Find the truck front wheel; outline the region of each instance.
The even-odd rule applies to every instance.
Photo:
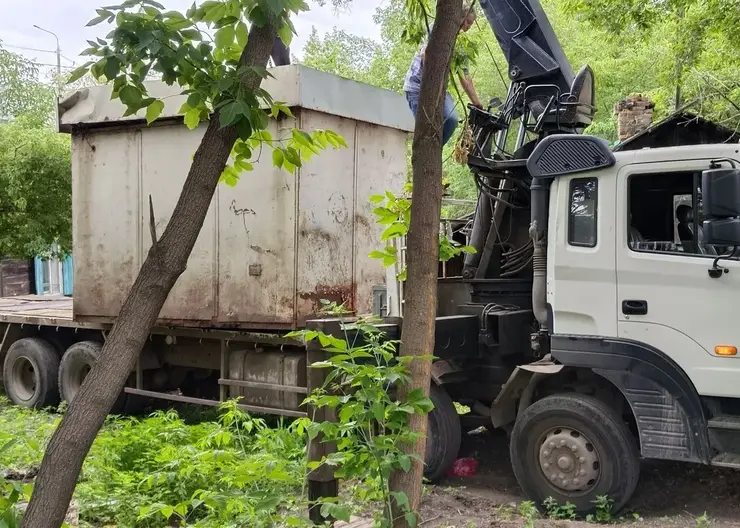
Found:
[[[462,436],[460,420],[453,402],[445,390],[432,382],[430,388],[430,397],[435,407],[428,415],[428,425],[426,445],[424,477],[433,482],[443,477],[456,460],[459,452]]]
[[[622,508],[634,492],[639,476],[639,453],[634,439],[621,417],[607,405],[596,398],[575,393],[549,396],[538,401],[525,410],[516,420],[510,439],[510,454],[515,475],[526,496],[541,506],[544,500],[550,497],[563,506],[567,501],[575,506],[579,515],[594,511],[596,497],[604,495],[613,500],[613,508],[615,512]]]
[[[10,346],[3,365],[3,381],[7,395],[15,404],[29,408],[39,409],[59,404],[59,395],[57,383],[57,375],[59,368],[59,357],[57,352],[51,344],[44,340],[37,338],[24,338],[15,342]]]

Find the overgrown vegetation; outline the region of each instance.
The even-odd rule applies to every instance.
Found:
[[[404,493],[389,489],[390,473],[397,469],[408,471],[411,461],[400,446],[417,438],[407,428],[410,414],[429,412],[434,405],[421,391],[412,391],[404,401],[397,400],[393,389],[409,382],[408,364],[413,360],[396,357],[396,341],[387,340],[371,320],[341,321],[341,336],[307,330],[291,334],[308,342],[318,340],[329,356],[326,361],[313,364],[313,368],[329,369],[325,384],[305,399],[314,409],[329,408],[336,414],[338,421],[313,421],[307,418],[271,423],[240,410],[234,400],[222,404],[218,420],[188,424],[174,411],[159,411],[144,419],[110,417],[95,442],[86,461],[76,492],[80,516],[88,524],[146,527],[167,526],[300,526],[309,524],[306,514],[308,504],[305,485],[307,473],[326,463],[353,491],[339,499],[322,499],[321,515],[347,521],[356,508],[375,504],[375,527],[391,527],[391,505],[396,503],[412,525],[418,522]],[[3,398],[0,419],[0,466],[8,468],[16,480],[33,475],[46,443],[60,419],[61,414],[29,411],[11,406]],[[15,503],[31,490],[8,482],[0,515],[17,518]],[[307,444],[316,441],[336,443],[336,452],[315,463],[307,461]],[[328,312],[341,317],[344,308],[333,303],[326,306]]]

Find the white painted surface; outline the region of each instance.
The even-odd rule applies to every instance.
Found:
[[[554,332],[561,334],[571,334],[601,336],[612,336],[616,334],[616,299],[614,209],[615,177],[610,171],[598,171],[591,173],[582,173],[574,177],[557,178],[553,183],[550,195],[550,207],[548,253],[548,301],[553,308]],[[575,178],[584,178],[592,176],[598,177],[597,236],[596,246],[592,248],[568,245],[568,214],[570,206],[570,182]]]
[[[628,247],[628,178],[630,174],[708,169],[710,159],[725,158],[740,160],[737,145],[703,145],[694,147],[656,149],[617,153],[617,165],[611,169],[592,173],[599,178],[598,241],[595,248],[578,248],[567,245],[567,231],[570,178],[557,178],[552,187],[550,207],[550,234],[548,258],[548,301],[553,305],[555,333],[616,337],[638,341],[652,346],[669,356],[686,372],[700,395],[736,397],[740,375],[740,357],[720,357],[714,354],[715,345],[733,345],[740,348],[740,329],[736,308],[740,294],[740,262],[724,260],[720,263],[732,271],[718,279],[709,278],[707,271],[712,266],[712,258],[692,255],[636,252]],[[648,301],[648,314],[627,316],[622,313],[621,302],[630,299]]]
[[[714,354],[714,346],[725,344],[740,347],[740,327],[736,309],[740,295],[740,261],[722,260],[721,265],[729,268],[731,272],[718,279],[709,278],[707,271],[711,266],[713,258],[676,253],[664,254],[632,251],[628,246],[627,219],[628,176],[635,173],[668,172],[692,170],[701,171],[709,168],[710,159],[725,157],[740,159],[735,145],[715,145],[676,151],[663,158],[673,161],[657,162],[655,152],[639,151],[635,153],[635,163],[620,167],[617,185],[617,205],[616,240],[617,252],[618,303],[630,299],[648,301],[648,314],[626,316],[618,309],[618,337],[639,341],[653,346],[671,357],[688,375],[700,395],[736,397],[740,378],[740,357],[719,357]]]

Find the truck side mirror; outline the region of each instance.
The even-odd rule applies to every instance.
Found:
[[[704,243],[709,245],[722,246],[740,246],[740,170],[733,168],[717,168],[703,171],[702,176],[702,208],[705,219],[703,223]]]

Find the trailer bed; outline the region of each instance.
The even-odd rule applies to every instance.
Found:
[[[0,298],[0,322],[28,324],[51,325],[79,327],[98,326],[75,323],[73,316],[73,305],[72,298],[59,295],[40,296],[36,295],[26,295],[13,297]]]

